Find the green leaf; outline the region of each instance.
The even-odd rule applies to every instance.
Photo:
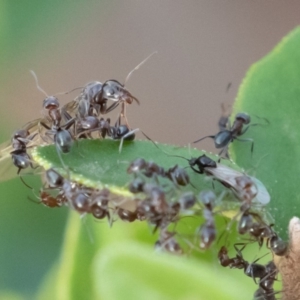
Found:
[[[299,204],[300,200],[299,184],[300,166],[300,120],[299,115],[300,107],[300,26],[282,40],[274,50],[258,62],[251,66],[241,86],[234,106],[233,115],[242,111],[247,112],[252,118],[251,123],[267,123],[258,117],[265,118],[271,123],[269,125],[251,127],[243,137],[252,139],[256,142],[252,159],[251,159],[249,143],[233,142],[231,149],[232,158],[240,166],[246,169],[254,169],[255,176],[263,182],[271,194],[271,201],[269,205],[269,209],[275,221],[276,228],[283,238],[287,238],[287,229],[289,220],[295,215],[300,216]]]
[[[205,154],[216,160],[219,158],[196,149],[192,149],[160,144],[156,147],[152,142],[146,141],[141,141],[125,142],[121,153],[119,153],[119,143],[111,140],[80,140],[74,145],[71,152],[66,154],[61,154],[62,159],[69,172],[63,168],[60,160],[54,145],[45,146],[36,148],[32,154],[34,160],[41,166],[47,170],[52,167],[56,168],[62,174],[77,182],[89,187],[101,189],[105,187],[109,187],[110,191],[123,196],[132,197],[132,195],[127,188],[128,183],[134,178],[127,173],[127,169],[131,161],[137,158],[143,158],[148,161],[154,161],[159,165],[167,169],[177,164],[182,167],[188,167],[189,165],[186,159],[173,156],[181,156],[188,159]],[[206,181],[205,176],[197,174],[189,168],[186,168],[192,183],[198,190],[205,189],[209,189],[212,187],[211,183]],[[221,162],[235,169],[240,170],[233,162],[226,161]],[[216,183],[215,186],[219,191],[225,188],[220,184]],[[185,190],[191,190],[192,186],[187,186]],[[235,199],[234,203],[239,203]]]
[[[241,299],[241,295],[246,299],[250,299],[256,287],[252,279],[246,276],[241,276],[241,270],[231,270],[221,267],[216,261],[216,251],[213,251],[213,259],[207,260],[202,252],[200,258],[196,259],[192,256],[178,257],[154,251],[154,243],[157,238],[149,230],[145,222],[126,223],[122,222],[116,222],[111,229],[105,222],[96,222],[89,217],[82,220],[77,213],[72,212],[69,219],[61,258],[50,273],[37,298],[38,299],[76,300],[87,299],[203,299],[207,300],[214,299]],[[250,245],[245,254],[251,255],[258,246]]]
[[[199,300],[222,299],[222,300],[247,299],[249,295],[253,293],[251,288],[243,282],[236,283],[237,278],[227,270],[218,268],[216,273],[216,267],[209,263],[203,261],[201,262],[186,258],[172,256],[165,254],[153,252],[151,248],[134,243],[122,242],[113,244],[102,250],[95,259],[95,280],[97,280],[96,291],[99,299],[142,299],[147,300],[158,299],[195,299]],[[216,274],[218,279],[216,282]]]

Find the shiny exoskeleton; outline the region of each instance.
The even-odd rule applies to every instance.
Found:
[[[244,134],[250,127],[259,124],[253,124],[249,125],[251,118],[248,114],[244,113],[238,113],[235,118],[235,121],[231,127],[227,128],[228,121],[222,117],[222,121],[219,123],[220,131],[215,135],[206,136],[200,139],[193,142],[193,143],[197,143],[201,141],[206,138],[212,138],[214,141],[216,149],[222,149],[219,154],[220,155],[225,151],[227,158],[228,156],[227,149],[229,144],[235,140],[246,142],[251,142],[251,153],[253,153],[254,143],[252,139],[241,139],[240,136]],[[244,125],[248,125],[245,128]]]

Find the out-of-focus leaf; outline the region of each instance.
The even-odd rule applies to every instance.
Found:
[[[228,270],[218,270],[218,282],[214,281],[216,270],[212,269],[211,264],[181,257],[177,257],[153,252],[148,247],[132,243],[115,243],[99,252],[94,264],[95,268],[96,291],[100,299],[152,299],[162,300],[169,299],[184,299],[211,300],[220,299],[225,300],[244,299],[243,295],[249,295],[251,291],[248,286],[242,283],[237,283]]]
[[[247,112],[252,118],[251,123],[267,124],[265,118],[271,123],[268,125],[251,127],[243,137],[252,139],[256,142],[252,159],[249,144],[236,141],[232,144],[231,151],[232,158],[240,166],[246,169],[252,169],[254,173],[267,187],[271,195],[271,201],[268,208],[274,218],[276,228],[284,238],[287,238],[287,229],[289,220],[294,216],[300,216],[300,195],[298,182],[300,177],[300,120],[299,116],[300,108],[300,28],[298,27],[287,36],[266,56],[251,66],[240,88],[234,107],[232,116],[241,111]]]

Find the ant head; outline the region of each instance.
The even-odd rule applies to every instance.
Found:
[[[15,131],[13,135],[13,139],[16,139],[21,138],[25,139],[30,135],[29,131],[25,129],[23,129]]]
[[[235,121],[240,121],[245,124],[249,124],[251,120],[250,116],[248,114],[244,113],[238,113],[235,118],[237,120]]]
[[[119,101],[124,89],[123,85],[119,82],[115,80],[108,80],[103,84],[102,89],[102,99],[115,101]]]
[[[47,110],[56,109],[59,107],[59,103],[58,99],[54,96],[50,96],[46,98],[45,98],[43,102],[43,108]]]
[[[130,104],[135,100],[139,103],[138,99],[131,95],[131,93],[127,90],[125,88],[121,83],[115,80],[108,80],[103,84],[102,89],[102,93],[101,97],[102,101],[105,100],[111,100],[116,102],[121,101]]]

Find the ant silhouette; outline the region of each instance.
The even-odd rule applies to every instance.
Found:
[[[197,143],[207,138],[210,138],[214,140],[215,146],[218,149],[223,149],[218,153],[220,157],[224,151],[225,153],[225,157],[229,159],[228,148],[229,144],[235,140],[246,142],[251,142],[251,156],[254,149],[254,143],[253,139],[247,138],[239,138],[248,131],[251,126],[263,125],[258,123],[250,124],[251,118],[247,113],[239,113],[235,116],[235,120],[232,126],[230,125],[229,118],[222,115],[218,123],[220,132],[216,133],[218,134],[206,136],[193,142],[193,143]],[[222,106],[222,110],[225,111],[224,106]],[[269,125],[269,122],[266,118],[265,120]],[[245,125],[249,125],[245,127]]]

